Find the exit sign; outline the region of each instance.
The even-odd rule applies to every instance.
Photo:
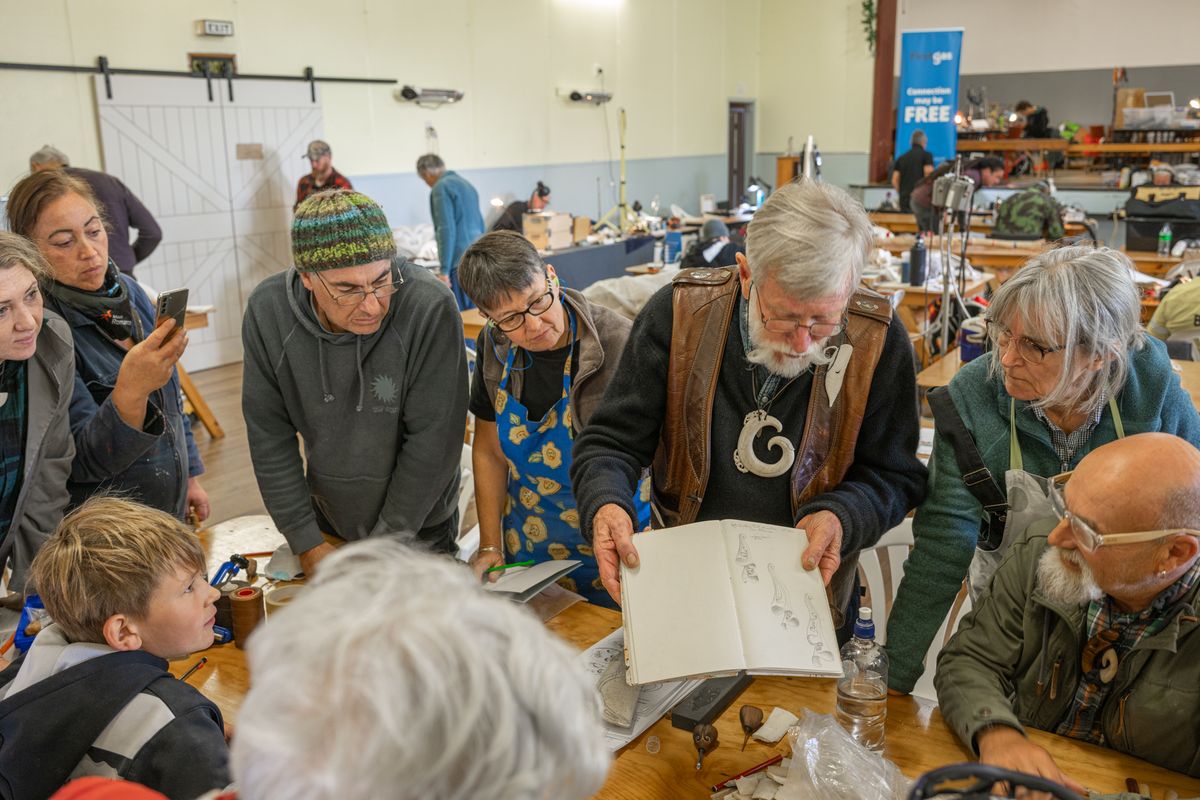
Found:
[[[197,35],[213,36],[230,36],[234,35],[234,26],[232,21],[218,20],[211,20],[205,19],[196,22],[196,31]]]

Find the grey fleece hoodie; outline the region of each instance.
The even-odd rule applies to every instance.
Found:
[[[467,372],[461,318],[451,292],[426,270],[397,260],[393,264],[405,282],[391,300],[380,329],[368,336],[326,331],[317,319],[310,294],[294,268],[267,278],[252,292],[243,321],[244,366],[243,409],[256,478],[269,514],[296,554],[323,543],[314,505],[334,528],[330,532],[350,541],[384,533],[413,537],[420,529],[446,521],[457,508],[460,462],[467,403]],[[303,439],[306,461],[302,459],[295,434]],[[446,550],[446,542],[426,542],[433,547]]]

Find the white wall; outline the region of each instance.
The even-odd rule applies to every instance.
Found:
[[[763,0],[760,61],[758,151],[772,153],[784,152],[790,135],[799,149],[808,134],[814,135],[823,153],[865,152],[869,149],[874,60],[867,47],[860,20],[861,8],[859,2],[831,2],[827,0]]]
[[[965,27],[961,74],[1031,72],[1126,67],[1193,64],[1198,61],[1196,39],[1200,26],[1200,2],[1192,0],[1077,0],[900,0],[897,30],[949,27]],[[895,73],[899,74],[899,47]]]
[[[89,65],[105,54],[113,67],[183,70],[188,52],[234,52],[242,73],[299,74],[306,65],[323,75],[397,78],[403,83],[464,90],[465,101],[434,111],[396,102],[389,86],[323,84],[325,127],[339,170],[348,174],[411,173],[416,157],[426,150],[425,122],[438,128],[440,152],[453,169],[606,161],[617,153],[616,108],[627,108],[629,159],[724,154],[727,102],[730,97],[755,97],[758,89],[759,0],[442,0],[437,3],[388,0],[119,0],[0,0],[7,61]],[[0,70],[0,93],[7,110],[0,118],[0,193],[27,171],[27,155],[45,143],[55,143],[79,166],[101,167],[94,102],[87,76]],[[604,66],[606,87],[616,94],[613,102],[600,108],[569,104],[553,95],[557,87],[596,87],[592,64]],[[232,19],[237,35],[221,39],[195,37],[192,23],[201,18]]]

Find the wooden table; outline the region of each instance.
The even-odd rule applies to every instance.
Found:
[[[200,421],[213,439],[223,438],[225,434],[211,409],[181,363],[177,365],[181,390]],[[208,327],[208,316],[210,312],[196,312],[188,311],[185,316],[184,330],[193,330]]]
[[[925,327],[925,310],[930,303],[942,297],[942,289],[932,289],[900,283],[877,283],[873,287],[876,291],[887,292],[904,291],[904,295],[896,309],[896,313],[910,333],[922,333]],[[980,278],[967,283],[965,295],[968,298],[983,291],[996,276],[983,272]]]
[[[799,714],[803,709],[832,714],[835,703],[835,682],[830,679],[758,677],[716,722],[721,745],[704,759],[702,770],[694,770],[695,755],[690,732],[672,728],[669,719],[660,720],[617,755],[604,788],[595,796],[604,800],[675,800],[679,798],[708,798],[710,785],[787,750],[786,739],[775,746],[751,740],[743,753],[739,748],[742,736],[736,714],[743,703],[755,704],[768,712],[777,705]],[[910,697],[889,697],[885,754],[911,778],[944,764],[971,760],[971,755],[943,723],[935,703]],[[1173,788],[1183,796],[1200,795],[1200,782],[1116,752],[1040,731],[1030,731],[1030,739],[1047,748],[1065,771],[1090,787],[1107,792],[1122,790],[1127,775],[1149,784],[1156,797],[1163,797],[1166,788]],[[228,644],[205,651],[209,664],[188,680],[220,706],[228,721],[235,721],[249,682],[243,651]],[[621,625],[618,613],[580,602],[548,622],[546,626],[582,651]],[[172,672],[178,676],[199,659],[199,654],[170,663]],[[661,749],[653,755],[645,749],[648,738],[657,737]]]
[[[960,354],[958,349],[954,349],[917,374],[917,386],[927,389],[947,385],[961,367]],[[1195,406],[1200,410],[1200,362],[1176,360],[1170,361],[1181,381],[1183,389],[1188,392]]]

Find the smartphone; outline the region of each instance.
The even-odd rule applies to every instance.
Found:
[[[178,332],[183,330],[184,326],[189,291],[186,287],[160,293],[157,302],[157,315],[155,324],[156,328],[169,318],[173,318],[176,324],[175,328],[168,337],[167,342]]]

